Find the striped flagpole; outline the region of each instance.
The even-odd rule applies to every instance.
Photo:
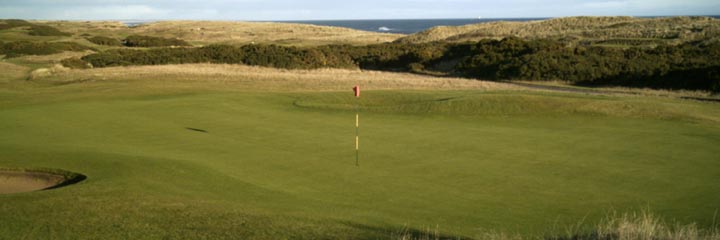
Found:
[[[359,166],[359,114],[356,107],[356,137],[355,141],[356,159],[356,166]]]
[[[355,104],[356,116],[356,125],[355,123],[356,129],[355,143],[356,157],[356,166],[359,166],[359,106],[360,88],[357,84],[353,89],[354,90],[354,94],[356,98]]]

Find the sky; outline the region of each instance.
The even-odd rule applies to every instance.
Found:
[[[548,0],[544,1],[530,0],[348,0],[307,0],[303,1],[281,0],[169,0],[148,1],[128,0],[0,0],[0,19],[16,18],[23,19],[56,20],[255,20],[331,20],[374,19],[422,19],[445,18],[524,18],[578,16],[666,16],[689,15],[720,15],[720,0]]]

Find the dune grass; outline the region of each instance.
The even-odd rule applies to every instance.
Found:
[[[448,78],[425,76],[406,73],[342,69],[290,70],[251,66],[224,64],[183,64],[173,65],[114,67],[83,70],[75,70],[59,71],[54,75],[34,79],[35,83],[42,84],[59,85],[86,82],[105,82],[109,84],[128,83],[144,86],[149,89],[168,88],[214,89],[223,88],[230,90],[249,91],[339,91],[346,90],[356,84],[362,85],[368,89],[380,90],[397,89],[434,89],[438,90],[443,89],[511,90],[524,88],[508,84],[459,78]]]
[[[580,219],[592,226],[601,222],[609,209],[625,212],[647,206],[662,219],[675,219],[681,224],[696,223],[699,229],[711,228],[720,199],[718,181],[719,109],[718,104],[668,98],[605,96],[529,91],[506,85],[463,80],[347,70],[290,71],[226,65],[167,66],[71,70],[19,83],[0,92],[0,167],[58,168],[87,175],[87,180],[68,188],[0,196],[0,235],[12,238],[109,239],[286,239],[379,239],[436,237],[485,239],[491,236],[534,238],[562,235]],[[354,99],[349,89],[358,81],[366,88],[359,102],[361,114],[361,167],[354,166]]]
[[[628,213],[620,214],[616,213],[610,214],[598,224],[590,227],[590,231],[581,232],[579,229],[574,234],[570,229],[565,237],[557,237],[553,239],[586,239],[590,240],[594,239],[633,240],[651,240],[655,239],[672,240],[690,239],[705,240],[713,240],[720,239],[720,232],[716,225],[706,229],[701,229],[694,224],[685,224],[669,222],[652,214],[648,209],[641,212]]]
[[[156,37],[179,38],[196,45],[221,44],[232,44],[239,45],[257,43],[302,46],[311,46],[331,44],[344,44],[361,45],[390,42],[404,36],[400,34],[393,34],[368,32],[338,27],[319,26],[304,24],[253,22],[225,21],[167,21],[153,22],[130,28],[119,22],[99,21],[37,21],[37,23],[45,24],[76,35],[84,34],[122,39],[130,35],[143,35]]]
[[[173,37],[179,37],[185,40],[204,44],[215,43],[238,44],[263,43],[271,43],[285,45],[314,45],[343,44],[362,45],[389,42],[405,35],[369,32],[339,27],[320,26],[305,24],[257,22],[234,22],[212,21],[164,21],[146,24],[132,29],[133,33],[156,36]]]
[[[3,71],[0,71],[0,84],[4,84],[13,81],[22,79],[27,76],[30,70],[29,68],[10,63],[0,62],[0,69]]]
[[[598,223],[588,224],[580,220],[574,225],[570,226],[566,226],[564,232],[554,235],[529,237],[515,234],[510,234],[499,232],[489,231],[478,237],[478,239],[491,240],[513,240],[534,239],[557,240],[671,240],[715,240],[720,239],[720,231],[716,225],[708,228],[700,228],[694,224],[683,224],[666,220],[655,215],[650,210],[647,209],[639,211],[635,211],[621,214],[614,212],[609,213]],[[419,232],[404,231],[397,234],[393,239],[412,240],[433,240],[444,239],[444,236],[440,235],[438,229],[427,228]]]
[[[566,17],[538,21],[518,22],[493,22],[451,27],[447,26],[436,27],[398,39],[399,42],[411,43],[428,42],[444,40],[460,42],[469,41],[476,41],[489,38],[493,39],[514,36],[522,38],[554,38],[563,39],[572,44],[580,43],[622,47],[637,46],[645,46],[652,47],[662,43],[671,44],[693,41],[716,41],[720,35],[718,28],[720,21],[709,17],[676,17],[654,18],[614,17]]]

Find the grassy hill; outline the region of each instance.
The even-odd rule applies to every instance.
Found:
[[[484,23],[453,27],[449,26],[436,27],[396,40],[405,43],[416,43],[436,41],[476,41],[489,38],[495,39],[513,36],[524,38],[547,38],[562,39],[574,44],[593,44],[626,46],[631,45],[656,45],[660,43],[678,44],[684,42],[702,40],[720,40],[720,20],[708,17],[679,17],[657,18],[611,17],[567,17],[539,21],[519,22],[498,22]]]
[[[222,44],[240,45],[254,43],[260,43],[301,46],[335,44],[345,44],[360,45],[390,42],[405,35],[368,32],[338,27],[321,26],[302,24],[255,22],[204,21],[167,21],[153,22],[130,28],[119,22],[71,21],[50,21],[41,23],[55,27],[63,31],[79,35],[86,33],[95,36],[115,37],[121,39],[133,34],[160,37],[183,39],[197,45]]]
[[[320,26],[304,24],[256,22],[231,22],[209,21],[169,21],[152,23],[133,28],[134,33],[147,35],[171,37],[178,37],[186,40],[205,44],[212,43],[242,44],[257,43],[273,43],[287,45],[314,45],[337,44],[348,44],[357,45],[390,42],[404,35],[368,32],[338,27]]]

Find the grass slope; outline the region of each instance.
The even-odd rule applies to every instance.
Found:
[[[153,22],[130,28],[119,22],[87,21],[42,21],[37,23],[45,24],[76,35],[87,34],[94,36],[112,37],[122,39],[130,35],[143,35],[156,37],[179,38],[197,45],[220,44],[242,44],[259,43],[302,46],[308,46],[332,44],[347,44],[360,45],[391,42],[405,35],[369,32],[337,27],[320,26],[305,24],[223,21],[167,21]]]
[[[0,69],[3,69],[0,72],[0,84],[4,84],[8,83],[12,81],[21,79],[26,76],[30,71],[30,69],[26,67],[17,65],[12,63],[0,62]]]
[[[397,40],[406,43],[414,43],[438,41],[444,40],[461,42],[466,41],[476,41],[489,38],[502,38],[510,36],[515,36],[523,38],[553,38],[562,39],[574,44],[582,42],[607,46],[652,46],[662,43],[676,44],[691,41],[710,41],[717,40],[720,36],[720,20],[708,17],[679,17],[657,18],[609,17],[567,17],[540,21],[518,22],[497,22],[474,24],[454,27],[448,26],[435,27]]]
[[[481,237],[490,230],[534,236],[554,235],[583,218],[596,223],[610,210],[623,211],[646,207],[664,218],[710,226],[720,201],[718,149],[720,109],[717,104],[665,98],[602,96],[502,90],[406,90],[402,88],[364,91],[361,101],[361,167],[354,167],[354,98],[345,89],[287,89],[281,77],[211,74],[196,79],[118,71],[116,75],[83,69],[15,85],[20,90],[0,90],[0,165],[7,167],[36,167],[59,168],[85,174],[88,179],[74,186],[48,191],[0,196],[0,238],[127,239],[185,238],[362,239],[390,238],[428,228],[437,229],[443,237]],[[264,80],[276,88],[227,83]],[[374,80],[378,89],[388,80]],[[85,81],[66,81],[70,75]]]
[[[361,31],[347,28],[312,25],[308,24],[254,22],[195,21],[164,21],[142,25],[131,30],[138,34],[166,37],[179,37],[185,40],[204,44],[217,43],[239,44],[262,43],[269,43],[285,45],[312,45],[345,44],[360,45],[390,42],[405,35]]]

